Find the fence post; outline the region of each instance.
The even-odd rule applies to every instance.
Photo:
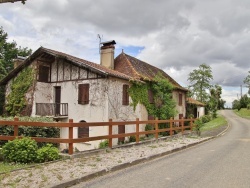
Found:
[[[171,116],[170,121],[170,136],[172,136],[172,130],[173,118]]]
[[[112,136],[111,138],[112,134],[112,126],[113,128],[112,123],[112,119],[109,119],[109,143],[108,141],[109,148],[112,148]]]
[[[155,138],[157,141],[158,137],[158,117],[156,117],[155,122]]]
[[[139,143],[139,118],[136,118],[136,143]]]
[[[184,130],[184,118],[182,116],[181,121],[182,134],[183,136]]]
[[[18,137],[18,125],[14,125],[14,136],[17,137]],[[19,121],[19,118],[18,117],[14,117],[14,121]]]
[[[69,152],[68,150],[69,155],[72,155],[73,153],[73,143],[71,140],[69,143]],[[70,124],[69,129],[69,139],[72,140],[73,138],[73,128]],[[69,123],[73,123],[73,119],[69,119]]]
[[[193,120],[192,116],[191,118],[190,123],[190,130],[192,133]]]

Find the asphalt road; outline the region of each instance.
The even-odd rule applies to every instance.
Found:
[[[90,187],[93,188],[130,188],[134,187],[138,188],[142,187],[159,188],[169,188],[173,187],[178,188],[187,187],[202,188],[206,187],[217,188],[250,188],[250,120],[244,119],[237,116],[231,111],[222,111],[222,113],[228,120],[230,127],[226,134],[210,141],[170,155],[159,158],[155,160],[138,165],[99,177],[87,182],[74,186],[74,188]]]

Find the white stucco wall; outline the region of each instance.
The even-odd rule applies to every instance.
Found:
[[[198,106],[197,109],[197,116],[198,118],[204,116],[205,114],[205,107],[201,106]]]
[[[178,111],[177,115],[173,118],[175,119],[179,119],[179,114],[183,114],[183,117],[187,116],[186,115],[186,96],[185,92],[174,90],[173,93],[173,98],[176,102],[176,110]],[[182,104],[180,107],[179,102],[179,93],[183,94],[182,95]]]

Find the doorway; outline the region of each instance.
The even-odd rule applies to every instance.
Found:
[[[58,116],[60,115],[60,110],[61,96],[61,86],[55,86],[55,115]]]

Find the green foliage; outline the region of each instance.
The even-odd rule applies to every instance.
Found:
[[[138,103],[143,104],[146,108],[149,114],[160,119],[168,119],[175,116],[177,112],[175,108],[176,103],[175,102],[172,98],[172,93],[173,87],[171,83],[165,78],[160,75],[157,75],[154,80],[153,82],[149,82],[145,84],[139,83],[134,81],[132,85],[129,89],[129,95],[131,96],[133,103],[134,111]],[[150,103],[148,93],[149,90],[151,90],[153,94],[154,100],[153,104]]]
[[[241,109],[241,105],[239,100],[234,100],[232,103],[232,109],[237,109],[239,111]]]
[[[149,102],[148,97],[148,92],[149,86],[146,84],[139,83],[137,82],[133,82],[132,86],[129,89],[129,94],[132,99],[132,104],[135,110],[136,107],[139,103],[144,105],[145,106],[147,110],[149,110],[153,107],[152,106]]]
[[[202,135],[201,134],[201,129],[203,125],[204,127],[204,124],[201,119],[197,119],[196,121],[195,119],[194,126],[195,124],[195,129],[198,136]]]
[[[205,115],[201,117],[200,118],[203,123],[206,123],[212,120],[211,116],[209,115]]]
[[[248,110],[250,110],[250,104],[248,104],[247,107]]]
[[[59,137],[60,133],[60,129],[55,127],[37,127],[23,126],[19,126],[19,130],[18,134],[19,136],[34,137],[57,138]],[[53,122],[53,120],[52,118],[42,117],[21,117],[20,116],[19,121],[32,122]],[[0,135],[13,135],[14,133],[14,126],[0,125]],[[11,117],[0,117],[1,120],[11,121],[15,118]],[[44,145],[44,143],[38,143],[39,148],[40,147]],[[0,141],[0,145],[1,145],[6,142],[3,141]]]
[[[218,117],[204,124],[204,126],[202,126],[201,131],[205,131],[210,130],[226,125],[227,123],[224,117],[220,115]]]
[[[38,149],[36,153],[37,153],[36,161],[41,163],[42,162],[52,161],[56,160],[60,158],[59,154],[59,150],[51,144],[46,144],[46,145],[39,149]]]
[[[249,75],[246,75],[248,76],[244,79],[243,83],[244,81],[244,85],[245,83],[249,89],[248,92],[249,96],[250,94],[250,71],[248,71]]]
[[[9,162],[22,163],[30,163],[35,161],[36,159],[36,152],[38,148],[37,143],[33,140],[27,137],[26,138],[18,139],[16,139],[5,144],[2,149],[2,153],[4,157],[4,161],[5,160]]]
[[[24,57],[29,55],[33,52],[30,49],[26,48],[17,47],[16,41],[8,42],[8,34],[4,31],[2,27],[0,27],[0,80],[4,78],[11,70],[13,70],[14,65],[13,64],[13,59],[14,59],[18,56],[24,56]],[[4,105],[4,88],[1,88],[0,91],[0,106],[3,107]],[[1,115],[3,113],[3,109],[1,107],[0,112]]]
[[[130,136],[129,138],[129,142],[136,142],[136,137],[134,136]]]
[[[15,116],[19,115],[27,104],[27,102],[25,98],[25,95],[32,84],[34,79],[34,74],[32,68],[27,68],[20,72],[19,75],[13,81],[11,85],[11,91],[9,95],[5,98],[7,99],[6,110],[10,115]]]
[[[201,64],[198,69],[193,70],[189,75],[188,81],[189,79],[190,83],[189,88],[191,91],[191,96],[195,98],[203,103],[205,103],[208,99],[208,93],[205,91],[211,87],[210,80],[213,80],[212,72],[211,67],[205,64]]]
[[[145,128],[145,132],[146,131],[154,130],[154,126],[150,124],[146,124]],[[148,137],[152,135],[154,134],[146,134],[147,138]]]
[[[99,143],[99,149],[102,149],[108,147],[108,143],[109,144],[108,140],[105,140]]]
[[[235,113],[240,116],[246,118],[250,119],[250,110],[245,108],[242,108],[238,111],[234,110]]]

